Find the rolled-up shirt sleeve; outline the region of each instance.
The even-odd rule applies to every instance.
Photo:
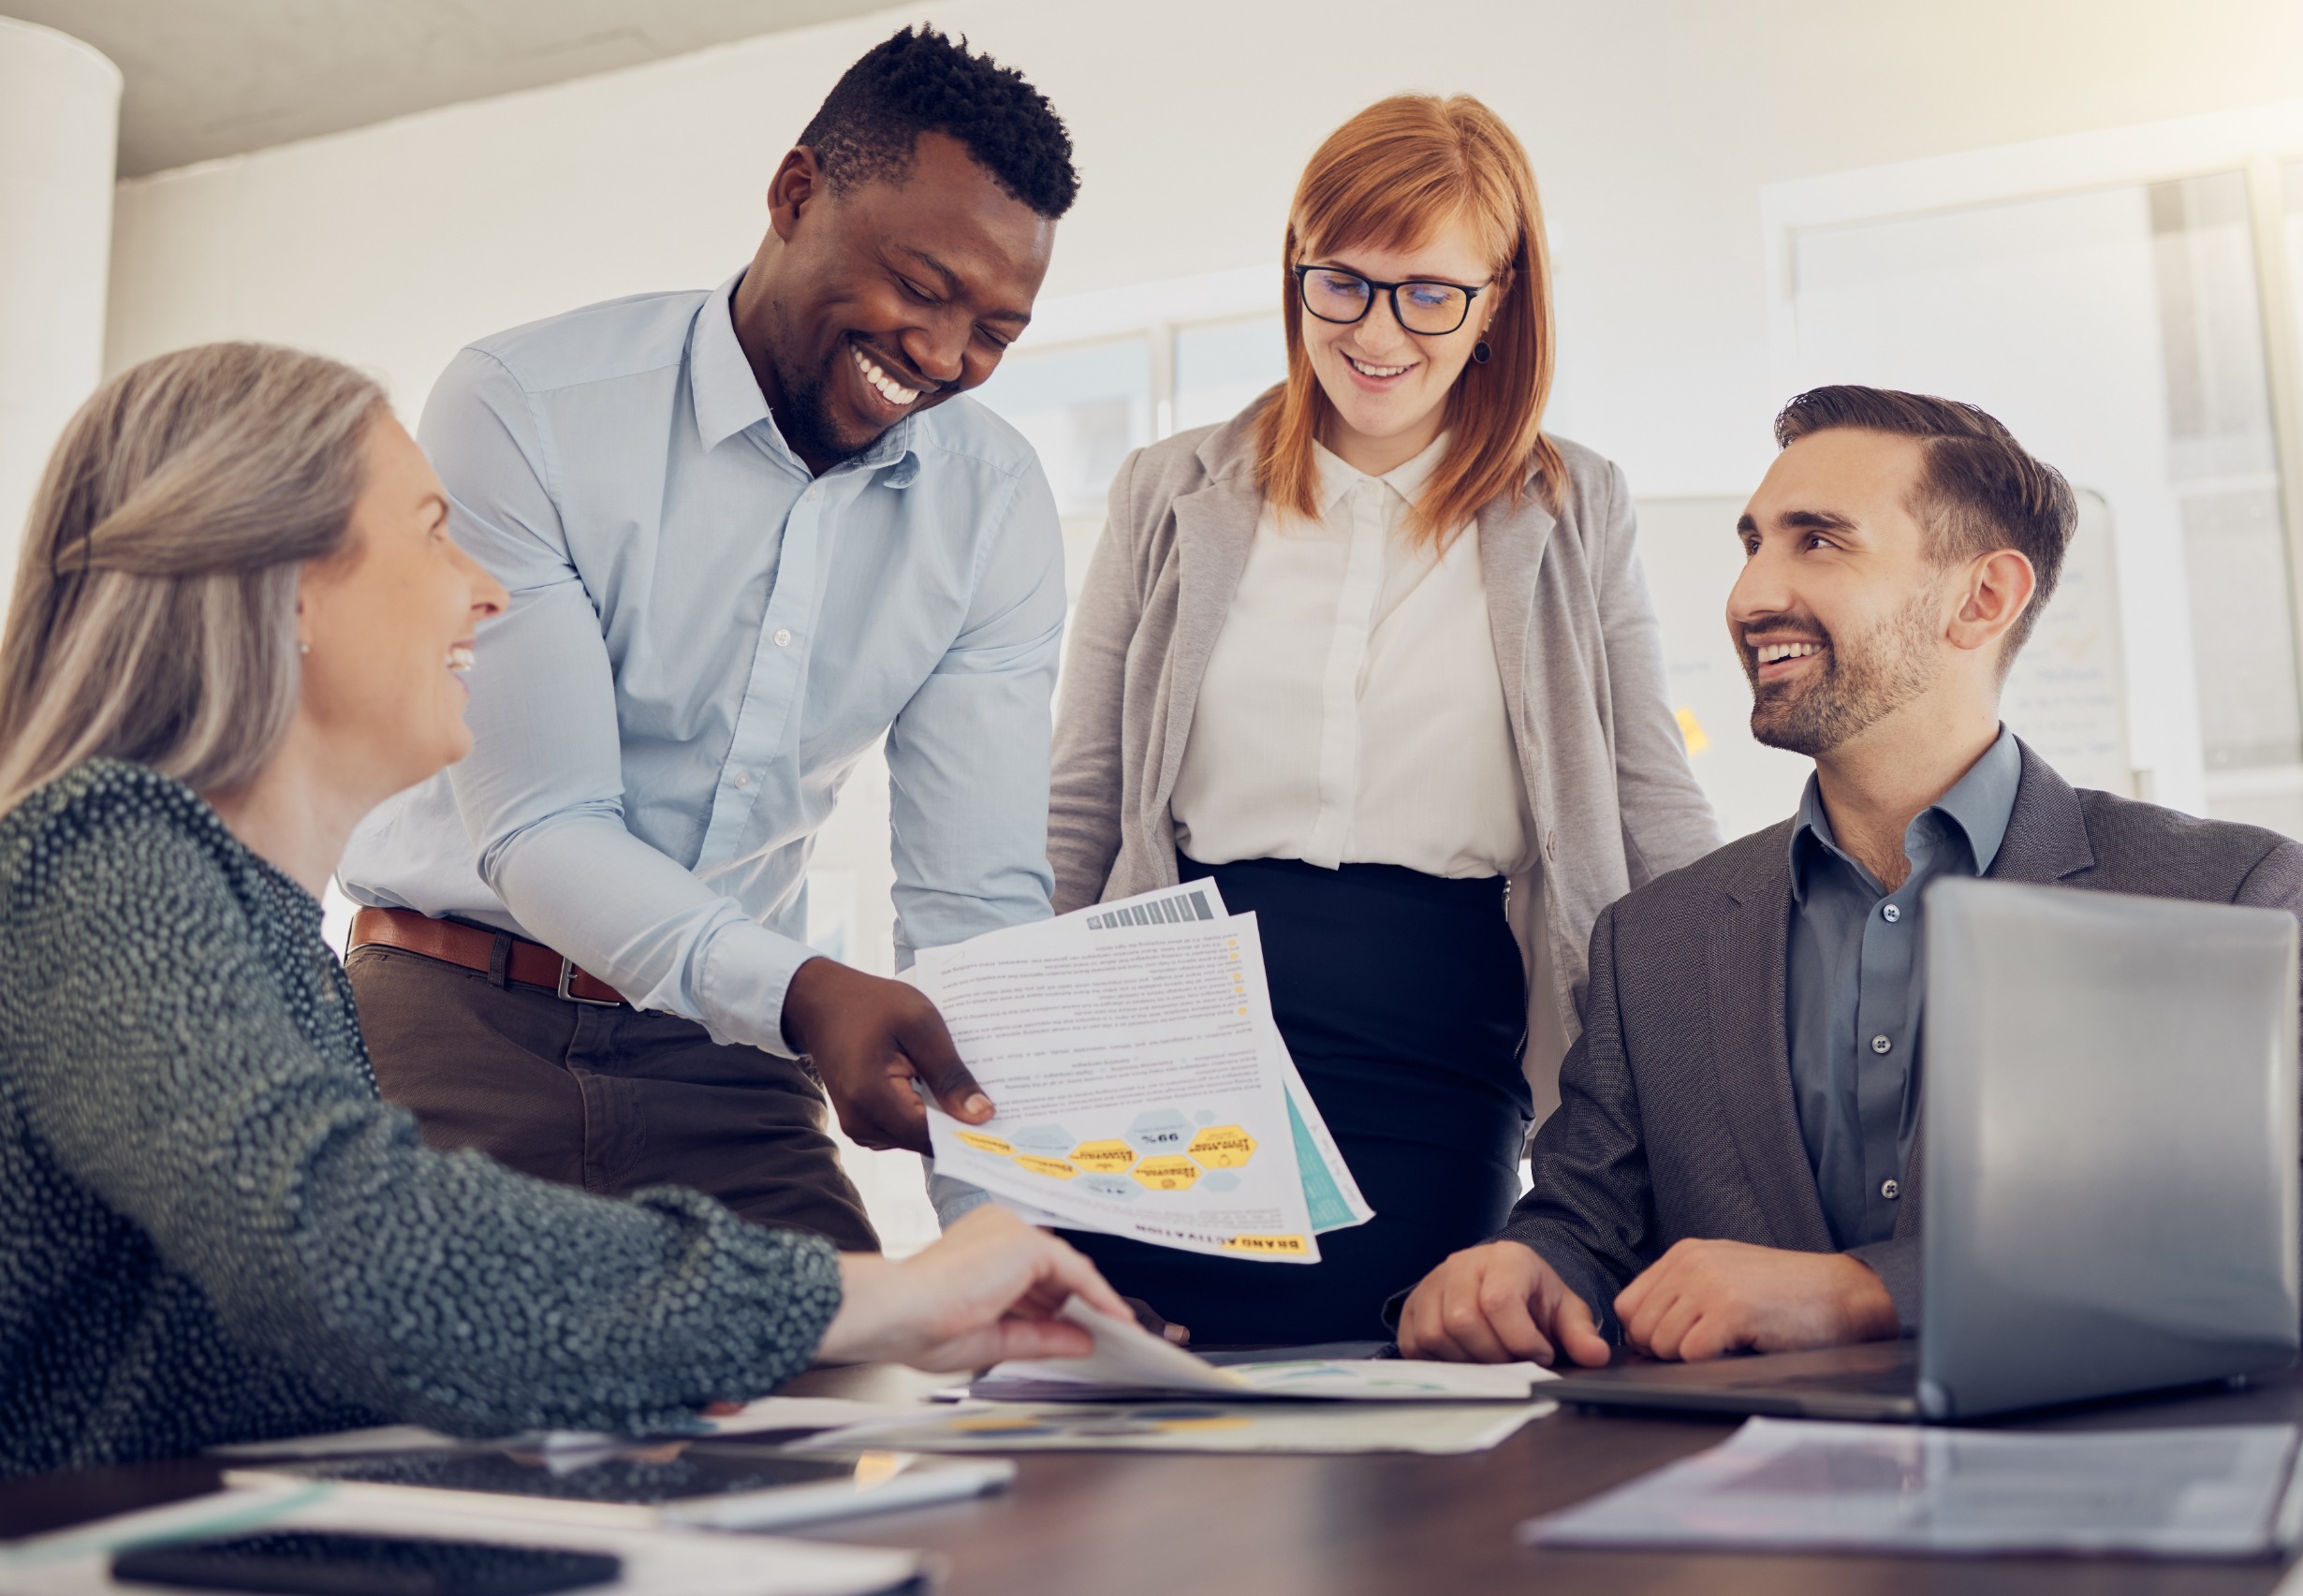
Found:
[[[504,583],[512,600],[505,614],[479,630],[467,721],[476,737],[473,754],[451,769],[450,782],[483,880],[527,931],[611,985],[636,1005],[696,1018],[719,1037],[788,1054],[781,1031],[782,1003],[792,974],[814,951],[774,931],[624,826],[622,749],[612,667],[597,604],[573,562],[552,494],[553,462],[520,382],[487,352],[466,348],[436,385],[420,424],[420,440],[450,491],[457,540]]]

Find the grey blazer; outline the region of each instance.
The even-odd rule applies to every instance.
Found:
[[[1530,1022],[1526,1066],[1539,1118],[1557,1101],[1557,1062],[1577,1032],[1587,935],[1599,910],[1630,889],[1712,850],[1719,839],[1709,804],[1690,771],[1679,726],[1665,698],[1660,636],[1636,553],[1633,509],[1621,470],[1589,449],[1556,439],[1569,467],[1562,514],[1554,518],[1531,490],[1516,509],[1492,505],[1476,521],[1493,645],[1542,864],[1511,883],[1511,916],[1529,972]],[[1049,842],[1057,913],[1171,884],[1178,878],[1170,802],[1202,678],[1246,562],[1263,503],[1253,471],[1254,417],[1262,400],[1227,423],[1180,434],[1130,455],[1113,481],[1107,520],[1071,625],[1056,735]]]
[[[1613,1332],[1612,1299],[1634,1277],[1681,1237],[1719,1238],[1814,1252],[1833,1248],[1793,1104],[1785,1024],[1786,949],[1792,903],[1787,819],[1636,892],[1600,915],[1592,935],[1587,1028],[1560,1072],[1563,1103],[1534,1138],[1532,1187],[1500,1234],[1543,1254]],[[2016,802],[1988,878],[2178,899],[2286,908],[2303,917],[2303,846],[2265,828],[2208,821],[2095,791],[2076,791],[2027,746]],[[1907,1334],[1920,1324],[1921,1148],[1914,1144],[1894,1237],[1853,1250],[1886,1284]]]

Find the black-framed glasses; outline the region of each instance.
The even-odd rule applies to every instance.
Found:
[[[1298,265],[1293,268],[1304,311],[1321,320],[1339,325],[1356,324],[1367,316],[1379,292],[1388,294],[1394,317],[1405,330],[1422,336],[1440,336],[1455,332],[1466,322],[1473,300],[1487,288],[1436,281],[1378,282],[1339,268],[1316,265]]]

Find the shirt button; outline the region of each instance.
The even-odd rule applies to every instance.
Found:
[[[740,790],[748,787],[751,778],[750,771],[740,771],[736,776],[734,785]]]
[[[1892,901],[1884,904],[1881,911],[1882,916],[1887,923],[1895,923],[1900,920],[1900,907]]]
[[[1892,1177],[1884,1181],[1880,1189],[1881,1195],[1887,1200],[1894,1200],[1900,1196],[1900,1183]]]
[[[1875,1054],[1885,1055],[1890,1051],[1893,1045],[1891,1040],[1885,1033],[1873,1036],[1870,1045]]]
[[[792,640],[793,633],[787,628],[778,628],[772,636],[772,639],[779,648],[787,647]]]

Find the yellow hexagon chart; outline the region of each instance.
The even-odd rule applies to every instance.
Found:
[[[1118,1173],[1126,1171],[1137,1160],[1136,1151],[1124,1140],[1109,1139],[1084,1143],[1074,1149],[1070,1156],[1075,1164],[1090,1171],[1103,1173]]]
[[[1201,1170],[1190,1158],[1173,1155],[1163,1155],[1145,1159],[1130,1171],[1131,1178],[1150,1189],[1164,1191],[1188,1190],[1199,1178]]]
[[[1025,1153],[1016,1155],[1016,1164],[1027,1172],[1052,1179],[1070,1179],[1079,1172],[1072,1164],[1063,1159],[1046,1157]]]
[[[1013,1156],[1015,1149],[1011,1145],[1002,1138],[970,1131],[962,1130],[955,1133],[959,1140],[968,1147],[1001,1157]]]
[[[1187,1149],[1189,1156],[1205,1169],[1237,1168],[1248,1162],[1256,1147],[1255,1139],[1241,1127],[1235,1125],[1209,1127],[1198,1132]]]

